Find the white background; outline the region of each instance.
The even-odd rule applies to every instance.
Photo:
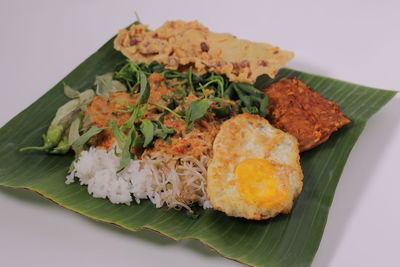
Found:
[[[142,21],[152,28],[160,26],[164,21],[173,19],[198,20],[216,32],[230,32],[241,38],[271,43],[295,52],[296,56],[289,67],[374,87],[399,90],[400,54],[400,1],[394,1],[257,1],[127,1],[10,1],[0,0],[0,72],[1,78],[0,127],[43,94],[123,27],[135,20],[134,11],[138,12]],[[239,264],[221,257],[196,241],[175,242],[149,231],[133,233],[105,224],[92,221],[60,207],[30,192],[0,188],[0,266],[234,266]],[[400,196],[399,154],[400,148],[400,97],[396,97],[371,119],[352,152],[338,186],[322,241],[312,266],[399,266],[400,222],[399,208]]]

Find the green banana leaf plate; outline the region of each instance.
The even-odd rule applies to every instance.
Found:
[[[88,193],[86,187],[78,184],[65,185],[65,177],[74,155],[59,156],[36,152],[28,152],[22,153],[17,150],[22,147],[41,144],[41,136],[46,130],[58,107],[68,100],[63,93],[63,82],[81,90],[85,89],[93,83],[95,76],[113,70],[115,65],[125,60],[124,56],[113,49],[113,38],[86,60],[43,96],[0,129],[0,185],[15,188],[23,188],[32,190],[66,208],[96,220],[111,223],[132,231],[151,229],[176,240],[191,238],[197,239],[217,251],[223,256],[253,266],[310,266],[320,243],[336,187],[349,154],[361,133],[368,119],[393,97],[397,92],[370,88],[294,70],[284,69],[280,71],[277,78],[288,77],[297,77],[326,98],[339,103],[345,114],[352,120],[351,124],[334,133],[327,142],[312,150],[301,154],[301,163],[304,174],[304,188],[291,213],[287,215],[280,215],[267,221],[253,221],[229,217],[224,214],[210,209],[200,211],[197,217],[190,216],[184,211],[157,209],[147,200],[138,205],[115,205],[104,199],[94,199]]]

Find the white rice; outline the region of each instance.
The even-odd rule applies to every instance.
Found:
[[[93,197],[100,198],[107,198],[113,203],[118,204],[123,203],[129,205],[133,201],[139,204],[141,199],[148,199],[160,209],[164,204],[171,208],[179,208],[183,207],[190,210],[189,205],[196,202],[204,208],[210,208],[211,206],[205,192],[206,180],[206,168],[209,157],[203,156],[198,160],[190,157],[179,159],[163,156],[156,153],[144,156],[142,160],[131,160],[128,166],[122,171],[117,174],[120,158],[115,155],[114,148],[108,151],[101,149],[91,148],[87,151],[82,151],[79,157],[73,164],[73,170],[67,177],[66,184],[74,183],[76,177],[82,185],[87,185],[88,191]]]

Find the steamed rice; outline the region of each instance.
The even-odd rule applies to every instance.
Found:
[[[200,160],[190,157],[185,157],[180,159],[156,153],[149,154],[138,160],[131,160],[128,166],[120,172],[117,171],[119,165],[120,159],[115,153],[114,149],[109,150],[99,149],[92,147],[86,151],[82,151],[78,159],[73,164],[73,170],[67,177],[66,183],[69,184],[74,182],[77,177],[81,185],[87,185],[88,192],[94,197],[99,198],[108,198],[112,203],[119,204],[121,203],[129,205],[133,201],[139,204],[141,199],[149,199],[158,208],[166,205],[170,208],[185,208],[190,210],[189,204],[197,203],[204,208],[209,208],[211,207],[206,195],[206,173],[207,163],[209,159],[206,155],[201,155]]]

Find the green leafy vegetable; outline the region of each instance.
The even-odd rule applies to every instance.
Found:
[[[166,79],[186,79],[187,77],[187,75],[183,73],[180,73],[176,71],[165,69],[162,73],[163,77]]]
[[[148,107],[148,104],[142,106],[138,104],[134,106],[131,112],[132,112],[132,114],[130,118],[121,126],[122,130],[130,129],[130,128],[134,127],[134,123],[142,118],[146,112]]]
[[[202,78],[203,81],[204,79],[205,84],[203,84],[199,83],[199,89],[203,91],[206,89],[211,89],[215,91],[217,96],[219,97],[223,97],[224,96],[225,86],[225,79],[224,77],[220,75],[216,75],[215,73],[211,73],[209,74],[205,74]]]
[[[148,99],[150,95],[150,87],[147,81],[146,75],[142,72],[140,74],[140,93],[138,102],[139,104],[143,104],[147,103]]]
[[[190,113],[189,111],[190,116],[189,117],[189,121],[194,121],[203,117],[207,111],[212,102],[212,101],[205,99],[201,99],[203,100],[198,100],[191,102],[189,107]]]
[[[224,95],[225,98],[237,101],[242,109],[243,112],[247,112],[251,113],[258,114],[263,117],[267,116],[266,115],[266,109],[268,105],[268,99],[267,95],[250,85],[241,83],[231,83],[225,92]]]
[[[149,145],[152,141],[154,136],[154,132],[153,125],[150,121],[146,119],[142,120],[142,118],[145,114],[148,108],[148,104],[144,105],[137,104],[131,110],[132,114],[130,118],[121,126],[121,129],[117,127],[114,121],[111,121],[111,125],[113,132],[116,137],[117,141],[121,144],[122,150],[121,158],[119,167],[118,172],[122,171],[129,163],[129,161],[131,158],[131,150],[132,148],[140,150]],[[143,138],[139,135],[136,124],[137,121],[141,121],[140,130],[143,134],[145,138]],[[127,137],[126,138],[121,130],[129,130]]]
[[[187,130],[187,131],[191,131],[194,127],[194,124],[195,120],[202,118],[206,113],[212,102],[211,100],[205,99],[200,99],[202,100],[197,100],[193,101],[189,104],[189,108],[186,110],[185,115],[185,120],[188,125]]]
[[[119,172],[123,170],[129,163],[131,159],[131,151],[130,153],[131,148],[131,144],[136,140],[137,136],[137,132],[135,128],[131,128],[128,134],[123,147],[122,149],[122,153],[119,166],[117,171]]]
[[[140,126],[140,130],[142,133],[144,137],[144,140],[143,147],[147,147],[152,141],[154,137],[154,126],[150,120],[146,119],[144,119],[141,124]]]
[[[173,111],[169,108],[165,106],[161,105],[151,102],[147,103],[151,105],[152,105],[161,109],[167,111],[175,116],[175,117],[180,118],[182,117],[177,113]]]
[[[193,126],[194,121],[203,117],[208,110],[208,109],[211,104],[213,102],[207,99],[200,99],[202,100],[197,100],[193,101],[189,104],[189,108],[186,110],[185,119],[185,120],[189,126],[189,128],[192,128]]]
[[[188,76],[188,80],[190,91],[194,91],[193,79],[192,66],[189,67]]]
[[[230,116],[234,110],[234,109],[231,104],[226,103],[223,99],[215,98],[211,99],[216,102],[216,108],[215,106],[212,110],[216,116],[218,118],[222,118]]]
[[[237,101],[239,104],[237,112],[248,112],[258,114],[264,117],[266,116],[266,109],[268,105],[268,99],[267,95],[258,90],[252,85],[231,82],[224,76],[213,73],[208,73],[199,77],[192,72],[192,67],[190,66],[187,73],[181,73],[176,71],[165,69],[161,64],[154,62],[147,64],[142,63],[136,64],[128,62],[123,65],[118,67],[115,77],[123,83],[128,85],[140,92],[139,103],[147,103],[150,93],[150,87],[147,81],[146,77],[155,72],[160,73],[164,78],[170,87],[176,87],[176,90],[170,95],[163,95],[162,97],[168,104],[166,107],[161,105],[156,106],[176,115],[171,109],[183,103],[185,97],[190,93],[196,93],[201,92],[204,99],[210,99],[214,97]],[[227,112],[233,107],[224,107],[221,109],[212,109],[221,117],[228,116],[223,114],[231,114]],[[270,81],[264,78],[259,83]],[[213,92],[210,95],[210,90]],[[190,122],[188,118],[185,119]]]
[[[123,145],[126,137],[119,127],[117,125],[114,119],[111,119],[110,126],[111,126],[112,132],[120,147],[121,149]]]
[[[138,134],[137,135],[135,139],[134,139],[132,143],[131,148],[132,150],[132,148],[137,151],[141,151],[144,147],[143,148],[144,142],[144,138]],[[133,156],[133,158],[137,158],[135,153]]]
[[[153,122],[154,130],[154,136],[165,140],[166,139],[175,132],[174,129],[167,127],[163,124],[161,122],[157,121],[158,122]]]
[[[73,142],[72,146],[75,151],[80,150],[81,147],[89,141],[89,139],[103,131],[105,129],[109,129],[109,127],[101,128],[96,127],[98,126],[92,126],[90,129]]]
[[[132,62],[128,61],[128,63],[123,64],[121,68],[118,71],[118,67],[115,75],[115,79],[119,80],[121,82],[131,90],[137,88],[140,82],[140,75],[141,71],[137,65]]]
[[[163,65],[155,61],[151,62],[148,66],[148,69],[149,73],[161,73],[165,70]]]

